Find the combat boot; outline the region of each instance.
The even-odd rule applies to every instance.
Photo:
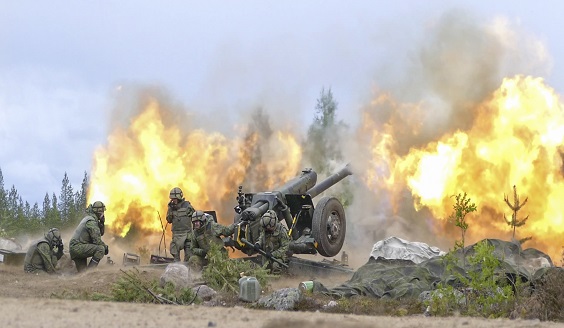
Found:
[[[99,263],[99,261],[93,258],[92,258],[89,263],[88,266],[89,270],[91,268],[97,267]]]
[[[84,271],[87,267],[87,259],[83,258],[79,258],[81,259],[73,259],[73,262],[74,260],[78,272],[80,272]]]

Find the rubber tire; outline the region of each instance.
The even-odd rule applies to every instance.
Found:
[[[334,257],[339,253],[343,245],[346,233],[346,220],[344,208],[338,198],[325,196],[318,202],[314,210],[312,222],[312,235],[317,243],[317,250],[319,254],[325,257]],[[330,215],[337,219],[340,229],[338,236],[335,238],[331,238],[327,225]]]

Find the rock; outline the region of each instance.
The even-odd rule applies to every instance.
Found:
[[[203,301],[209,301],[218,293],[207,285],[201,285],[199,286],[192,287],[192,291]]]
[[[160,278],[160,286],[163,287],[168,282],[172,283],[178,288],[185,288],[189,286],[193,280],[190,269],[186,265],[179,263],[170,263],[166,268],[164,272]]]
[[[258,304],[267,308],[273,308],[277,310],[294,310],[297,302],[300,300],[300,292],[298,288],[283,288],[285,289],[278,290],[267,296],[262,297],[258,300]]]

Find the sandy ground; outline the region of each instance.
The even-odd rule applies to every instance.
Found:
[[[183,306],[84,301],[63,299],[83,295],[89,295],[95,292],[108,293],[112,284],[123,274],[119,271],[124,267],[117,265],[102,265],[98,268],[81,274],[71,273],[73,270],[65,270],[65,274],[58,276],[24,274],[22,268],[0,264],[0,327],[182,327],[231,327],[229,328],[307,326],[324,327],[429,327],[490,327],[494,328],[515,327],[564,327],[564,324],[525,320],[494,320],[460,317],[442,318],[426,317],[422,315],[406,317],[381,317],[313,312],[291,312],[256,310],[241,306],[229,307],[212,307],[200,305]],[[299,278],[277,281],[276,287],[296,287]],[[141,270],[148,275],[159,277],[164,268],[145,268]]]

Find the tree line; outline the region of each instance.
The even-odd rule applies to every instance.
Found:
[[[0,169],[0,237],[13,237],[26,234],[34,234],[47,231],[51,227],[63,229],[75,226],[83,216],[86,206],[89,181],[86,171],[80,188],[75,191],[69,180],[67,173],[65,171],[62,181],[61,191],[58,195],[54,192],[50,195],[46,192],[43,202],[40,206],[37,202],[32,205],[23,199],[14,185],[9,189],[5,189],[4,180],[1,168]]]

